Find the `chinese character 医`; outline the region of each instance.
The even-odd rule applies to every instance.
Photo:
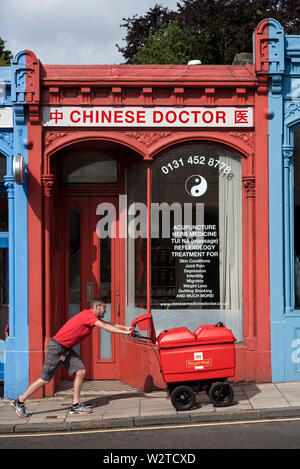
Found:
[[[235,113],[235,124],[244,123],[248,123],[248,110],[236,110]]]

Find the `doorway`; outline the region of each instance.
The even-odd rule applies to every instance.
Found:
[[[67,320],[82,310],[90,308],[90,301],[98,296],[106,302],[106,312],[104,320],[109,322],[118,323],[122,322],[121,311],[121,299],[120,290],[122,286],[120,259],[120,240],[118,234],[118,198],[111,196],[84,195],[70,196],[65,195],[61,199],[62,224],[64,236],[64,259],[65,291]],[[92,335],[76,347],[86,368],[86,379],[117,379],[119,375],[118,357],[119,343],[119,334],[111,334],[106,331],[94,328]],[[115,218],[111,225],[111,235],[102,231],[101,224],[106,214],[102,207],[112,207]]]

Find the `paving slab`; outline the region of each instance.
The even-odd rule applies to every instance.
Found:
[[[139,409],[135,409],[131,408],[132,409],[125,409],[119,410],[109,409],[106,411],[104,411],[103,418],[103,420],[113,418],[127,418],[134,417],[140,415]]]
[[[277,398],[273,399],[250,399],[250,402],[253,408],[256,409],[273,408],[277,408],[282,407],[280,408],[285,408],[289,406],[288,402],[284,399],[280,398]]]
[[[70,415],[69,411],[72,401],[72,395],[66,395],[50,398],[27,400],[26,409],[30,413],[30,417],[26,419],[19,418],[11,406],[11,400],[0,399],[0,434],[6,434],[17,433],[71,431],[89,429],[160,425],[169,425],[186,424],[196,422],[208,422],[270,418],[291,417],[300,418],[300,381],[298,382],[276,383],[241,383],[233,385],[234,395],[233,405],[226,407],[214,407],[205,392],[201,392],[196,395],[196,407],[186,412],[177,412],[172,405],[168,393],[164,390],[155,391],[147,393],[131,388],[131,392],[122,387],[119,394],[115,383],[108,383],[105,393],[101,392],[90,395],[92,384],[88,383],[88,394],[83,393],[82,402],[92,407],[93,413],[85,415]],[[112,387],[112,391],[110,393],[108,387]]]
[[[295,381],[297,382],[289,382],[279,383],[275,383],[275,386],[279,389],[286,390],[290,389],[291,391],[292,389],[296,390],[296,389],[300,391],[300,381]]]

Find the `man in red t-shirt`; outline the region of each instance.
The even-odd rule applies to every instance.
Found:
[[[26,399],[43,386],[49,383],[52,378],[62,364],[70,376],[75,373],[74,386],[74,397],[70,412],[72,414],[84,414],[92,412],[91,408],[86,407],[80,403],[80,395],[85,374],[85,368],[78,354],[72,349],[91,333],[94,326],[101,328],[112,333],[118,333],[128,335],[131,331],[131,327],[108,323],[102,320],[105,313],[106,307],[105,303],[99,299],[94,299],[89,310],[83,310],[68,321],[49,342],[47,346],[45,362],[42,370],[41,377],[29,386],[29,387],[20,398],[13,401],[11,405],[14,407],[18,416],[24,418],[28,417],[24,404]]]

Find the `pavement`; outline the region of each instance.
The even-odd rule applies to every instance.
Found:
[[[234,392],[234,400],[231,406],[220,408],[215,407],[210,402],[205,392],[197,393],[196,407],[188,411],[177,412],[171,403],[167,391],[160,390],[147,393],[126,385],[108,389],[110,381],[106,387],[92,390],[88,387],[88,383],[84,385],[81,402],[92,407],[93,413],[84,415],[70,415],[69,411],[72,399],[72,382],[64,389],[53,397],[38,399],[31,399],[26,401],[26,409],[30,416],[26,419],[18,417],[11,405],[12,400],[0,399],[0,434],[13,433],[58,432],[99,429],[110,429],[164,425],[192,424],[199,422],[208,422],[242,420],[252,420],[294,417],[300,417],[300,381],[281,383],[241,383],[232,385]]]

